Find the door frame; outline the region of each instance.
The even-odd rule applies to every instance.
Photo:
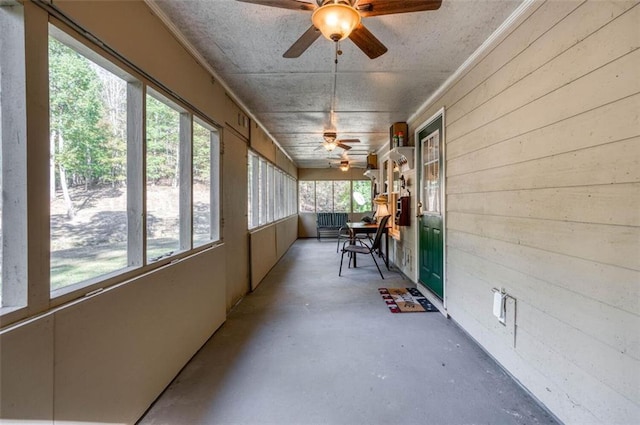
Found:
[[[421,154],[422,143],[419,137],[419,133],[436,120],[442,119],[442,128],[439,135],[440,139],[442,183],[440,197],[442,212],[442,230],[443,258],[442,271],[443,293],[442,302],[427,288],[418,283],[420,270],[419,260],[420,238],[420,226],[416,224],[415,235],[415,243],[414,250],[416,259],[414,280],[417,284],[418,289],[422,292],[424,290],[432,303],[438,307],[445,316],[449,316],[446,311],[447,307],[447,230],[446,188],[446,142],[445,107],[443,106],[434,114],[415,128],[414,135],[415,147],[414,164],[416,172],[415,177],[417,188],[416,192],[415,215],[419,221],[420,213],[418,203],[422,201],[422,173]]]

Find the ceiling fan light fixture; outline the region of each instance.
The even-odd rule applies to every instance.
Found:
[[[330,152],[334,150],[337,146],[337,143],[334,141],[330,142],[326,142],[324,145],[326,150]]]
[[[357,10],[351,6],[345,4],[335,3],[328,3],[316,9],[312,16],[312,24],[322,33],[324,37],[335,42],[342,40],[350,35],[353,30],[361,23],[361,17]]]

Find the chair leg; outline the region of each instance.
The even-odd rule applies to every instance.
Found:
[[[341,276],[341,271],[343,263],[343,260],[345,252],[344,249],[342,252],[339,271],[339,276]]]
[[[371,252],[371,255],[376,266],[380,274],[382,279],[384,280],[384,277],[376,260],[374,254],[373,256],[373,252]]]

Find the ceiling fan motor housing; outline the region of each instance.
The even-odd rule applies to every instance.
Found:
[[[338,135],[334,132],[327,132],[323,133],[323,135],[324,140],[328,143],[332,143],[336,140],[337,136]]]

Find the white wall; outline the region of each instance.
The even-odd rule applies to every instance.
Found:
[[[412,131],[440,108],[445,106],[447,250],[446,300],[449,314],[507,369],[563,421],[572,424],[632,424],[640,418],[640,156],[640,30],[640,7],[637,2],[612,1],[535,2],[530,15],[484,53],[468,70],[410,123]],[[515,337],[492,316],[492,291],[503,286],[515,299]]]

